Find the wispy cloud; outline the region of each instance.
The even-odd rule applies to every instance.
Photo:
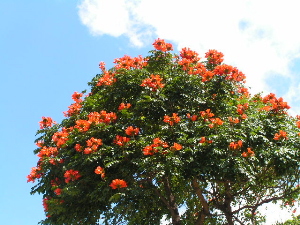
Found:
[[[280,77],[291,82],[281,84],[285,85],[284,96],[295,107],[294,111],[300,111],[296,106],[299,100],[295,101],[300,91],[300,80],[297,73],[291,70],[292,63],[300,57],[300,33],[296,27],[299,27],[300,15],[297,10],[299,4],[298,0],[277,1],[261,0],[242,1],[238,0],[217,0],[213,1],[191,0],[177,1],[169,0],[83,0],[78,7],[80,19],[88,28],[93,35],[127,36],[134,46],[140,47],[158,37],[166,39],[177,45],[179,49],[183,47],[189,47],[203,54],[209,49],[216,49],[225,53],[225,62],[236,66],[247,75],[247,83],[252,89],[252,93],[276,91],[272,86],[273,82],[281,82]],[[272,74],[276,74],[277,80],[272,80]]]

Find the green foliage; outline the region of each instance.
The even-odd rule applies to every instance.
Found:
[[[244,84],[244,74],[230,66],[221,63],[223,54],[211,49],[206,55],[206,61],[199,62],[198,54],[188,49],[183,49],[179,56],[160,48],[162,41],[160,46],[157,41],[154,49],[147,58],[134,58],[126,57],[116,60],[116,67],[108,71],[101,65],[102,73],[97,75],[90,83],[91,93],[82,100],[81,93],[74,93],[73,98],[75,102],[65,114],[67,118],[60,123],[53,126],[49,118],[42,123],[37,142],[41,142],[35,152],[40,158],[37,166],[28,177],[29,181],[39,180],[30,193],[39,193],[44,195],[44,205],[47,217],[41,224],[159,224],[164,215],[171,219],[173,224],[233,224],[238,221],[243,224],[260,223],[263,219],[256,210],[262,204],[279,200],[290,201],[299,199],[299,120],[287,114],[288,104],[271,94],[263,98],[260,94],[251,96]],[[187,209],[180,217],[178,211],[179,207]],[[113,182],[119,182],[117,186]]]

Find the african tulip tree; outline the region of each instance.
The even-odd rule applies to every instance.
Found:
[[[31,192],[44,195],[43,203],[47,218],[41,224],[159,224],[163,216],[170,218],[173,224],[257,224],[263,220],[259,213],[259,207],[265,203],[278,201],[291,202],[298,199],[299,191],[299,146],[300,118],[288,115],[289,105],[272,93],[264,97],[259,94],[251,95],[245,85],[245,75],[236,68],[223,63],[223,54],[214,50],[209,50],[205,55],[205,59],[201,60],[197,52],[183,47],[179,55],[171,53],[172,45],[158,38],[154,44],[155,49],[146,58],[125,56],[115,60],[115,67],[107,71],[103,62],[99,64],[102,73],[97,75],[90,83],[91,91],[88,95],[75,92],[72,96],[74,102],[65,113],[66,118],[60,123],[56,123],[49,117],[43,117],[36,142],[38,147],[35,152],[39,158],[37,165],[28,176],[28,181],[37,181]],[[179,214],[180,207],[183,213]]]

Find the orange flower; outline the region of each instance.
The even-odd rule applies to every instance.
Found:
[[[156,154],[157,150],[152,146],[154,145],[148,145],[150,146],[146,146],[143,150],[143,154],[146,155],[154,155],[155,152]]]
[[[125,129],[125,133],[130,136],[138,135],[139,131],[139,128],[133,128],[133,126],[130,126]]]
[[[49,147],[43,146],[39,153],[36,155],[41,158],[44,157],[51,157],[55,156],[53,157],[57,156],[58,152],[57,147]]]
[[[141,85],[139,86],[148,87],[151,89],[149,90],[155,91],[159,88],[162,88],[166,85],[162,83],[161,84],[162,79],[159,75],[155,75],[151,74],[150,77],[152,78],[147,78],[143,80]]]
[[[101,111],[100,113],[98,112],[91,112],[88,116],[88,121],[91,123],[99,124],[100,123],[104,123],[108,124],[114,122],[117,118],[116,114],[112,112],[110,113],[105,112],[107,111]]]
[[[116,64],[115,68],[117,69],[121,69],[121,68],[129,70],[132,68],[139,69],[141,69],[147,64],[145,59],[141,56],[135,57],[133,58],[127,55],[125,55],[121,58],[116,58],[114,61],[115,65]]]
[[[88,147],[89,147],[93,150],[91,151],[96,151],[100,145],[101,146],[103,144],[102,141],[102,139],[97,139],[93,137],[91,138],[90,139],[86,141]]]
[[[69,117],[80,112],[81,107],[82,107],[80,103],[76,102],[72,104],[68,107],[69,109],[70,110],[63,112],[63,113],[65,117]]]
[[[209,51],[205,53],[205,57],[207,58],[208,62],[208,63],[212,64],[217,65],[222,63],[224,59],[222,58],[224,57],[223,53],[219,52],[215,50],[209,50]]]
[[[106,86],[111,85],[116,82],[115,74],[111,72],[105,71],[104,72],[104,73],[102,77],[100,78],[99,79],[97,84],[95,85],[97,86],[108,85]]]
[[[69,134],[68,133],[66,129],[64,128],[63,127],[62,131],[59,131],[53,134],[52,138],[53,142],[58,146],[56,147],[60,147],[66,143],[69,138],[68,137]]]
[[[37,179],[41,178],[42,174],[40,171],[41,171],[41,168],[39,167],[32,167],[31,170],[30,174],[27,176],[27,182],[35,182],[35,179]]]
[[[170,147],[170,150],[173,151],[177,150],[177,151],[182,149],[182,145],[178,144],[179,143],[174,143],[173,146]]]
[[[125,105],[125,103],[121,103],[118,109],[119,110],[127,109],[131,107],[131,104],[130,103],[126,103]]]
[[[296,125],[299,129],[300,127],[300,120],[296,121]]]
[[[83,151],[84,154],[91,154],[93,152],[92,148],[88,147],[86,147]]]
[[[244,103],[246,104],[241,105],[243,104],[238,104],[237,107],[237,113],[241,115],[245,112],[246,109],[248,109],[249,105],[248,103]]]
[[[177,113],[173,113],[172,116],[172,117],[166,115],[165,114],[164,119],[163,121],[170,124],[172,127],[175,123],[179,123],[180,122],[180,118]]]
[[[126,143],[130,141],[130,138],[121,136],[119,135],[117,135],[115,140],[113,142],[118,145],[120,146],[124,146]]]
[[[87,132],[85,131],[89,130],[91,123],[90,121],[84,120],[77,120],[76,123],[77,124],[73,127],[76,128],[81,132]]]
[[[99,63],[99,67],[102,71],[103,73],[106,69],[105,68],[105,62],[100,61],[102,62]]]
[[[165,52],[168,51],[172,51],[173,49],[172,44],[168,43],[166,43],[164,39],[162,39],[158,38],[153,44],[154,48],[157,50]]]
[[[248,90],[248,88],[242,88],[242,87],[238,89],[238,93],[239,93],[243,94],[247,99],[250,95],[250,94]]]
[[[103,168],[99,166],[95,169],[94,173],[95,172],[97,174],[101,175],[102,180],[105,176],[105,173],[104,168]]]
[[[65,178],[65,182],[68,183],[71,181],[79,180],[78,179],[82,176],[78,173],[80,172],[76,170],[72,170],[71,168],[71,170],[67,170],[64,175]]]
[[[243,152],[242,155],[244,157],[251,157],[255,155],[254,150],[253,152],[251,148],[247,148],[247,152]]]
[[[75,147],[74,147],[77,152],[82,152],[83,148],[80,144],[76,144]]]
[[[199,112],[201,117],[205,119],[207,119],[213,117],[214,115],[215,114],[211,113],[211,109],[206,109],[205,111],[201,111]]]
[[[72,99],[77,103],[83,102],[82,101],[81,96],[82,98],[83,94],[83,93],[74,92],[72,96]]]
[[[127,187],[127,183],[123,180],[121,179],[114,179],[109,186],[113,189],[122,188],[123,188]]]
[[[35,143],[38,147],[43,147],[44,143],[44,141],[40,140]]]
[[[180,52],[180,56],[184,59],[190,60],[191,63],[195,63],[199,61],[201,59],[198,56],[200,55],[196,52],[189,49],[191,48],[183,48]]]
[[[214,128],[218,126],[223,124],[224,122],[219,118],[211,118],[210,120],[212,123],[208,125],[210,128]]]
[[[143,150],[143,154],[146,155],[153,155],[153,154],[158,152],[157,146],[158,147],[168,148],[170,146],[165,142],[163,142],[160,138],[156,138],[154,139],[153,140],[153,144],[145,147]],[[178,146],[177,146],[178,148],[180,147]],[[175,145],[174,147],[176,147]]]
[[[214,68],[213,73],[217,75],[224,76],[226,80],[233,80],[238,82],[243,81],[245,80],[246,76],[235,67],[229,66],[231,65],[221,64],[223,65],[219,65]]]
[[[54,191],[55,194],[57,195],[61,195],[62,191],[62,189],[60,188],[56,188]]]
[[[40,130],[41,129],[52,127],[52,125],[56,124],[56,122],[51,119],[53,118],[49,117],[42,117],[42,121],[39,122],[40,126]]]
[[[241,140],[240,140],[236,142],[231,142],[229,145],[229,149],[233,150],[237,150],[241,149],[242,145],[243,145],[243,141]]]
[[[206,137],[201,137],[199,143],[208,143],[210,144],[214,141],[210,140],[207,140]]]
[[[230,123],[235,124],[239,123],[241,121],[237,118],[233,118],[230,116],[229,118],[228,116],[228,121],[229,119]]]
[[[205,82],[211,80],[214,76],[215,74],[214,73],[210,71],[206,71],[206,72],[202,74],[202,82]]]
[[[277,133],[275,134],[273,139],[275,140],[279,140],[286,139],[287,140],[288,139],[287,134],[288,133],[282,130],[280,130],[279,133]]]
[[[264,97],[263,100],[264,103],[268,103],[272,105],[271,106],[269,105],[262,108],[262,109],[267,111],[271,111],[271,110],[275,112],[281,111],[287,109],[291,108],[290,107],[287,103],[288,102],[283,102],[283,98],[281,97],[277,99],[277,98],[274,93],[270,93],[270,94]]]
[[[196,121],[198,116],[197,115],[193,115],[191,116],[189,112],[187,115],[187,118],[193,120],[191,121]]]

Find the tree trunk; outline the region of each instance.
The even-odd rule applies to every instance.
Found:
[[[231,203],[233,199],[233,195],[232,197],[229,183],[226,183],[224,184],[225,188],[225,196],[224,207],[224,211],[228,224],[229,225],[234,225],[232,213]]]
[[[178,207],[175,200],[175,197],[172,192],[169,180],[167,176],[166,175],[163,179],[164,186],[168,200],[168,208],[171,214],[172,218],[172,224],[175,225],[180,225],[181,223],[180,215],[179,214]]]

